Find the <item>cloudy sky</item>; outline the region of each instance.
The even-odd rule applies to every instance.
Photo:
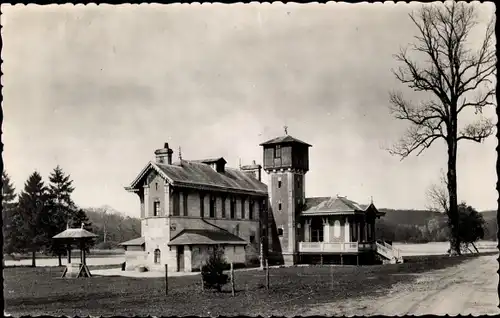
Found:
[[[426,208],[426,189],[439,180],[440,170],[446,167],[445,143],[438,143],[420,156],[399,160],[384,149],[399,139],[407,125],[390,117],[388,109],[388,92],[399,88],[412,99],[418,97],[396,81],[390,69],[398,65],[392,55],[412,41],[416,31],[407,14],[420,4],[356,4],[296,5],[292,4],[202,5],[120,5],[2,6],[3,110],[4,164],[19,191],[32,171],[37,170],[46,178],[55,165],[60,165],[74,179],[74,201],[84,207],[108,204],[129,215],[139,216],[139,197],[124,190],[163,143],[169,142],[177,158],[179,145],[184,159],[223,156],[232,167],[263,159],[259,143],[283,134],[283,126],[288,125],[289,134],[313,145],[310,151],[310,169],[306,178],[306,196],[345,195],[358,202],[367,202],[372,195],[377,207],[400,208]],[[458,171],[459,198],[481,210],[496,208],[496,139],[492,137],[482,144],[465,142],[459,146]],[[476,45],[495,9],[492,3],[477,4],[480,24],[471,34],[471,46]]]

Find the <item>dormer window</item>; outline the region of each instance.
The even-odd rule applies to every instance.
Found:
[[[274,158],[281,158],[281,147],[280,145],[276,145],[274,149]]]

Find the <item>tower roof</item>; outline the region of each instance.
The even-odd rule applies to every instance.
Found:
[[[277,137],[260,144],[260,146],[277,144],[288,143],[296,143],[306,145],[306,146],[311,147],[311,145],[304,142],[300,140],[289,135],[284,135],[286,136]]]

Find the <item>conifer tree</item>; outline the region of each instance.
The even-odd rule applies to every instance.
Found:
[[[3,251],[4,253],[9,254],[16,252],[16,245],[17,241],[16,237],[19,236],[17,229],[13,224],[13,218],[16,218],[17,206],[15,188],[10,179],[9,175],[3,169],[2,176],[2,209],[3,231],[3,236],[4,240]]]
[[[50,220],[47,210],[48,193],[43,181],[39,173],[35,171],[33,174],[31,174],[25,184],[23,192],[19,195],[18,212],[18,217],[14,218],[15,225],[19,230],[22,236],[19,239],[19,245],[23,250],[31,252],[32,256],[32,266],[36,267],[36,252],[40,251],[47,243],[47,239],[46,230]]]
[[[50,183],[48,188],[49,202],[50,223],[47,229],[47,240],[48,244],[47,249],[53,254],[58,256],[59,266],[63,265],[62,264],[61,256],[66,252],[66,248],[57,241],[52,239],[53,236],[65,230],[68,225],[72,226],[72,218],[77,209],[71,197],[71,195],[74,190],[70,176],[65,174],[61,167],[58,165],[49,176],[49,181]]]

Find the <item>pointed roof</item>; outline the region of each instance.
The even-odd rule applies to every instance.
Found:
[[[75,239],[90,238],[94,238],[98,236],[82,228],[74,228],[72,229],[67,229],[64,231],[52,237],[55,239]]]
[[[248,243],[239,237],[229,232],[225,231],[218,230],[196,229],[184,229],[168,243],[169,246],[182,245],[216,245],[220,244],[237,245],[245,245]]]
[[[333,197],[324,197],[306,198],[305,206],[303,211],[300,213],[303,215],[318,215],[322,214],[326,215],[335,214],[350,214],[365,213],[370,210],[374,210],[377,215],[383,215],[386,213],[379,212],[373,204],[363,205],[365,204],[358,204],[357,202],[350,200],[343,196],[337,196]]]
[[[152,170],[154,170],[171,185],[215,190],[230,191],[238,191],[248,193],[263,195],[267,195],[267,185],[248,175],[242,170],[231,168],[225,168],[224,172],[218,172],[208,165],[206,158],[203,162],[195,161],[182,160],[182,163],[177,162],[173,164],[161,164],[154,162],[149,162],[125,190],[132,191],[138,189],[140,181]],[[222,158],[217,158],[214,160],[225,160]]]
[[[309,147],[311,147],[311,145],[300,140],[289,135],[284,135],[286,136],[277,137],[260,144],[260,146],[277,144],[288,143],[296,143],[305,145]]]

